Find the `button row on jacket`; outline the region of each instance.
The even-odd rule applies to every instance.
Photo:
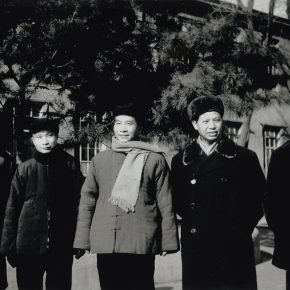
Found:
[[[194,234],[198,231],[194,228],[192,228],[190,231],[191,234]]]
[[[196,204],[197,203],[193,202],[191,203],[190,204],[190,208],[193,210],[195,208]]]
[[[195,179],[193,179],[189,182],[194,185],[195,183],[196,185],[197,180]]]

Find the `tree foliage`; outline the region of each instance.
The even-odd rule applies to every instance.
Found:
[[[29,100],[36,90],[47,87],[57,89],[60,94],[66,91],[70,91],[70,97],[75,103],[74,117],[87,114],[82,112],[88,110],[98,115],[92,119],[88,118],[86,127],[78,132],[81,140],[94,140],[107,132],[107,125],[104,121],[104,113],[109,111],[116,103],[126,100],[131,100],[141,103],[145,110],[153,112],[146,132],[153,132],[159,136],[179,134],[187,133],[190,127],[186,118],[185,108],[192,99],[202,95],[211,94],[222,98],[227,106],[239,115],[250,115],[254,110],[270,103],[272,99],[278,97],[273,90],[278,84],[284,86],[290,78],[284,72],[290,71],[284,56],[277,47],[266,45],[266,36],[254,30],[256,24],[249,13],[238,9],[230,13],[219,10],[210,10],[202,22],[188,22],[185,27],[179,13],[191,12],[190,1],[130,0],[1,0],[0,5],[0,92],[2,96],[16,98],[20,105]],[[134,10],[142,11],[142,21],[137,22]]]
[[[68,88],[75,96],[79,91],[83,95],[90,95],[92,88],[103,84],[106,77],[104,71],[99,67],[100,59],[110,58],[109,54],[111,49],[126,40],[135,26],[135,16],[128,1],[95,1],[39,0],[20,5],[17,1],[13,4],[3,4],[2,14],[1,33],[0,58],[2,62],[1,79],[1,86],[2,92],[9,94],[18,98],[20,102],[28,100],[38,87],[49,85],[57,85],[61,93]],[[23,9],[23,15],[19,13],[20,8],[25,8],[27,5],[27,9]]]
[[[240,11],[234,11],[229,14],[213,13],[208,21],[200,26],[192,25],[187,32],[180,32],[169,36],[165,34],[161,42],[167,43],[161,47],[161,54],[167,62],[173,62],[175,68],[168,87],[164,88],[161,98],[157,100],[153,112],[154,121],[156,126],[165,133],[178,127],[187,133],[190,128],[186,116],[186,107],[191,100],[197,97],[205,95],[212,95],[222,98],[227,108],[237,113],[238,116],[244,116],[251,115],[253,111],[269,104],[274,99],[279,97],[274,88],[278,85],[286,85],[281,68],[281,63],[285,63],[285,58],[277,47],[265,45],[264,39],[262,34],[249,29],[243,25]],[[175,51],[182,52],[182,56],[177,56],[177,60],[172,60]]]

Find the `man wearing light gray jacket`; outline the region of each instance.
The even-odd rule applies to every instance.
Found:
[[[132,103],[116,107],[114,114],[114,136],[112,140],[112,149],[101,152],[93,158],[88,174],[82,189],[74,248],[85,249],[97,254],[97,259],[100,282],[102,290],[132,289],[154,290],[154,255],[169,252],[175,252],[179,249],[175,214],[172,209],[172,203],[171,188],[169,182],[169,169],[165,159],[156,148],[149,144],[136,140],[140,130],[140,116],[138,110]]]

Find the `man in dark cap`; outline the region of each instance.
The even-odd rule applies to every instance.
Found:
[[[32,139],[35,148],[34,157],[19,165],[13,178],[4,221],[1,244],[1,250],[8,256],[8,260],[12,266],[16,266],[17,282],[19,290],[38,290],[43,288],[43,276],[46,271],[46,289],[55,290],[71,290],[71,277],[73,257],[73,242],[75,231],[80,190],[82,183],[82,176],[79,168],[79,164],[72,156],[60,149],[57,144],[58,132],[58,122],[54,120],[38,119],[33,122],[31,127]]]
[[[179,251],[176,221],[172,208],[172,202],[171,189],[169,181],[169,169],[165,159],[157,148],[150,144],[141,141],[137,138],[140,133],[142,121],[144,117],[141,111],[133,103],[119,105],[114,111],[114,122],[112,144],[112,148],[96,155],[93,159],[87,176],[81,191],[81,196],[78,220],[74,246],[79,249],[88,250],[97,254],[97,264],[101,289],[106,290],[154,290],[154,258],[156,254]]]
[[[264,186],[264,177],[259,162],[255,153],[237,145],[225,137],[222,133],[224,108],[221,100],[213,96],[196,98],[188,105],[188,115],[193,126],[197,133],[197,137],[188,147],[173,158],[172,165],[172,174],[174,207],[182,219],[181,241],[183,290],[202,289],[230,289],[235,290],[242,289],[257,290],[254,252],[251,234],[256,224],[262,216],[262,202]]]

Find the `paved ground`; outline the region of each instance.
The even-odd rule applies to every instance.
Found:
[[[272,266],[271,261],[273,250],[273,234],[266,228],[260,228],[261,262],[256,267],[257,271],[258,287],[259,290],[285,290],[285,271],[276,268]],[[181,268],[180,253],[163,257],[157,256],[156,261],[155,279],[156,283],[156,290],[181,290]],[[74,263],[73,272],[73,285],[72,290],[100,290],[99,286],[98,277],[96,269],[96,260],[95,255],[88,254]],[[9,285],[9,290],[17,290],[15,278],[15,270],[9,267],[8,269]]]

